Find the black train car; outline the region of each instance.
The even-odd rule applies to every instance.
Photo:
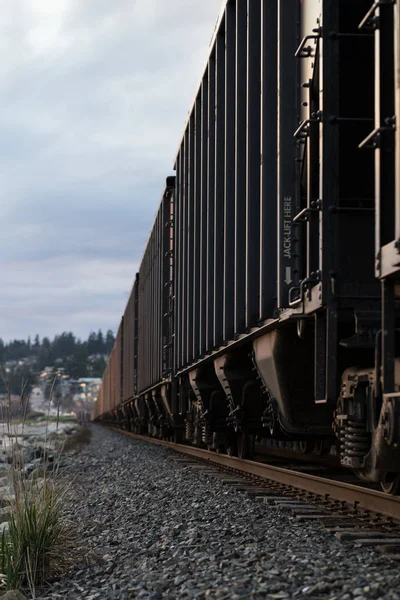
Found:
[[[124,330],[122,349],[123,354],[122,359],[122,402],[120,419],[121,418],[129,429],[135,421],[136,416],[132,400],[137,396],[138,385],[137,384],[138,360],[138,306],[139,276],[137,275],[129,298],[126,306],[123,318]]]
[[[132,398],[124,400],[132,409],[128,427],[160,436],[166,435],[251,457],[255,435],[266,439],[268,443],[324,452],[336,444],[342,464],[358,471],[361,477],[381,482],[386,492],[397,492],[400,482],[399,372],[397,342],[400,215],[399,135],[395,126],[399,105],[399,2],[373,3],[368,0],[226,0],[210,48],[209,58],[175,158],[176,182],[169,178],[140,269],[138,288],[137,388]],[[123,422],[117,410],[112,415]]]
[[[203,78],[188,120],[176,160],[177,186],[175,196],[176,224],[176,269],[175,288],[176,308],[175,369],[179,370],[266,319],[273,316],[276,305],[276,166],[277,132],[276,124],[277,38],[276,2],[240,2],[228,2],[221,17]]]
[[[138,326],[137,391],[135,402],[136,413],[148,432],[158,434],[171,425],[169,404],[168,400],[170,376],[172,371],[171,354],[173,332],[172,327],[173,318],[172,309],[173,298],[172,275],[173,245],[173,207],[172,200],[175,178],[169,177],[157,212],[140,267],[138,278]]]

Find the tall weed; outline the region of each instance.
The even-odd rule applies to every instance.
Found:
[[[61,509],[67,487],[60,481],[59,468],[63,447],[59,448],[55,458],[55,449],[50,456],[47,440],[49,420],[47,420],[43,446],[43,460],[36,470],[27,478],[26,473],[26,459],[25,448],[17,443],[17,426],[13,426],[11,403],[11,396],[4,367],[0,364],[0,372],[6,385],[8,398],[2,408],[3,416],[3,440],[7,436],[11,443],[11,457],[10,482],[13,492],[4,501],[9,510],[9,519],[0,536],[0,587],[7,589],[29,590],[32,598],[35,598],[35,589],[46,584],[52,578],[62,573],[72,565],[76,556],[76,544],[74,529],[63,517]],[[22,416],[19,426],[24,431],[29,401],[23,385],[20,400],[20,412]],[[57,430],[59,421],[59,409],[57,419]]]

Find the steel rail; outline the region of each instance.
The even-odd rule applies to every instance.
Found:
[[[291,486],[295,488],[322,496],[326,499],[335,500],[348,503],[373,512],[400,520],[400,497],[390,495],[374,490],[355,485],[283,468],[214,452],[199,448],[171,442],[136,434],[114,427],[109,428],[137,440],[169,448],[175,451],[206,461],[211,464],[241,471],[245,474]]]

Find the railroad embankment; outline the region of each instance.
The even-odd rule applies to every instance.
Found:
[[[71,568],[79,554],[78,538],[75,534],[76,528],[66,518],[63,511],[71,481],[68,474],[68,467],[74,456],[90,438],[90,431],[76,423],[51,422],[47,420],[40,423],[16,423],[9,421],[2,424],[0,440],[0,594],[6,592],[4,598],[16,600],[25,597],[20,591],[36,598],[36,589],[51,579],[61,575]]]
[[[171,459],[169,450],[126,438],[117,433],[93,425],[91,442],[77,455],[64,457],[65,476],[73,483],[66,494],[63,512],[65,519],[76,526],[77,544],[82,550],[68,573],[52,581],[51,586],[42,588],[37,595],[39,600],[72,599],[121,599],[148,598],[154,600],[171,599],[260,599],[281,600],[293,598],[305,598],[339,600],[400,599],[400,566],[372,549],[340,542],[316,523],[302,523],[289,514],[250,498],[216,480],[200,474]]]

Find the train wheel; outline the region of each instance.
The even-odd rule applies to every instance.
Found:
[[[301,440],[299,444],[300,444],[300,452],[306,454],[306,453],[310,453],[314,450],[314,446],[315,444],[314,440]]]
[[[174,430],[173,436],[172,437],[172,441],[175,443],[182,444],[184,441],[184,436],[182,431],[180,430]]]
[[[400,474],[394,473],[387,473],[384,480],[381,483],[381,487],[384,492],[388,494],[395,495],[400,495]]]
[[[320,456],[324,454],[324,440],[320,439],[316,439],[318,440],[315,440],[314,453],[319,456]]]
[[[315,439],[314,453],[320,456],[323,455],[328,455],[330,451],[332,445],[332,441],[329,439],[317,439],[316,441]]]
[[[236,434],[230,432],[226,435],[225,440],[225,445],[226,453],[230,456],[238,456],[238,449],[237,438]]]
[[[250,434],[246,432],[242,432],[237,434],[237,441],[238,457],[244,459],[251,459],[254,457],[255,439],[255,435]]]
[[[217,432],[213,432],[212,434],[212,438],[211,443],[207,444],[207,448],[209,451],[222,452],[224,451],[224,446],[222,436]]]
[[[226,453],[228,456],[237,457],[238,455],[238,453],[235,445],[231,445],[226,448]]]

